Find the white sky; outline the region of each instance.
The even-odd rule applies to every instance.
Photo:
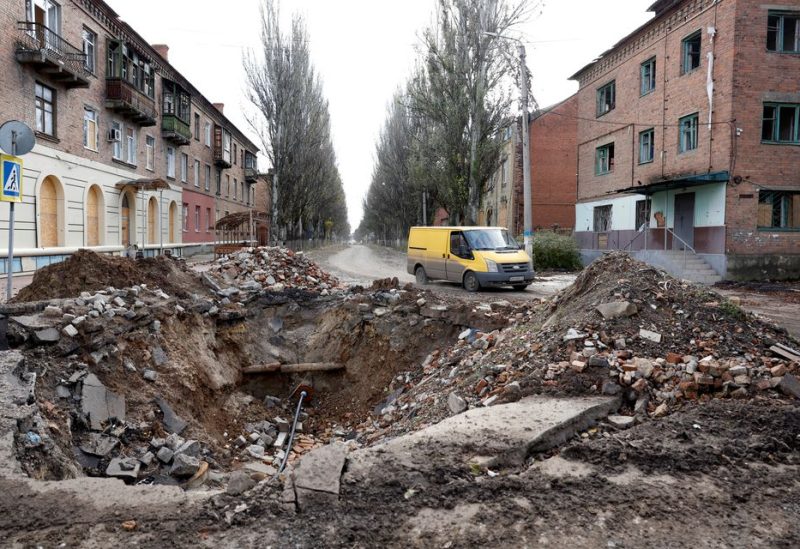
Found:
[[[394,91],[404,83],[414,62],[419,33],[431,20],[437,0],[281,0],[281,11],[286,20],[293,11],[304,15],[310,36],[313,62],[323,79],[325,92],[330,104],[334,142],[346,193],[351,227],[356,228],[362,216],[361,201],[368,188],[373,168],[375,142],[385,118],[386,106]],[[258,0],[229,0],[219,3],[184,0],[106,0],[114,10],[150,43],[165,43],[170,46],[169,61],[211,101],[225,103],[225,114],[260,147],[260,141],[246,123],[244,112],[253,112],[244,95],[245,84],[241,61],[244,50],[258,46]],[[566,79],[653,15],[645,11],[655,0],[546,0],[541,13],[522,26],[516,35],[527,42],[528,63],[533,73],[533,90],[539,105],[544,106],[560,101],[576,91],[577,84]],[[262,157],[260,169],[267,168]]]

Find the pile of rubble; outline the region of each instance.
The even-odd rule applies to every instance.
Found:
[[[280,247],[260,247],[247,249],[219,258],[210,271],[211,275],[222,284],[235,287],[242,291],[259,292],[265,289],[275,293],[289,289],[310,291],[325,296],[340,288],[340,283],[336,278],[323,270],[303,253]]]
[[[593,264],[569,287],[535,312],[518,313],[509,329],[490,332],[466,329],[453,348],[429,355],[419,369],[396,377],[386,404],[376,410],[376,418],[360,426],[369,442],[420,428],[471,407],[495,405],[515,401],[528,394],[579,395],[605,394],[622,396],[624,418],[614,418],[621,425],[630,425],[639,417],[661,417],[687,402],[715,398],[800,398],[800,350],[783,330],[740,310],[737,305],[710,291],[675,279],[664,272],[630,258],[627,254],[611,253]]]

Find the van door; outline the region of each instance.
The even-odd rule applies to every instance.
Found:
[[[428,277],[432,279],[442,280],[446,279],[445,263],[446,259],[448,233],[446,230],[428,229],[425,237],[426,248],[425,255],[426,260],[424,265]]]
[[[451,231],[449,239],[449,246],[447,250],[446,269],[446,279],[452,282],[461,283],[466,263],[469,259],[471,254],[469,247],[462,231]]]

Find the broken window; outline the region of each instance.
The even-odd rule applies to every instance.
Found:
[[[649,163],[654,160],[654,129],[652,128],[639,133],[639,164]]]
[[[697,31],[683,40],[682,43],[682,63],[681,72],[684,74],[692,71],[700,66],[701,54],[701,31]]]
[[[757,228],[768,229],[800,230],[800,191],[785,191],[761,190],[759,193],[758,216]]]
[[[767,47],[768,51],[796,53],[800,52],[800,13],[794,12],[774,12],[770,11],[768,18]]]
[[[600,232],[602,233],[611,231],[611,225],[612,205],[606,205],[604,206],[600,206],[594,207],[594,232]]]
[[[641,95],[645,95],[650,93],[655,90],[656,84],[656,58],[652,58],[642,64],[640,71],[641,80],[640,91]]]
[[[596,175],[600,175],[607,174],[613,171],[614,163],[614,142],[606,145],[596,148]]]
[[[615,108],[615,80],[598,89],[597,94],[597,117],[601,116],[609,112]]]
[[[636,201],[636,209],[635,213],[636,217],[635,224],[637,230],[642,230],[649,226],[649,222],[651,210],[651,199],[647,199]]]
[[[764,104],[762,120],[762,141],[782,143],[800,143],[800,105],[796,104]]]
[[[679,120],[679,152],[682,153],[696,149],[698,145],[698,127],[699,115],[696,113],[691,115],[684,117]]]

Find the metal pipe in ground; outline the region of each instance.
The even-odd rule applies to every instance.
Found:
[[[301,412],[303,400],[307,395],[307,391],[301,391],[292,426],[288,443],[283,460],[277,473],[279,474],[283,472],[288,461],[289,453],[291,450],[295,434],[300,412]]]

